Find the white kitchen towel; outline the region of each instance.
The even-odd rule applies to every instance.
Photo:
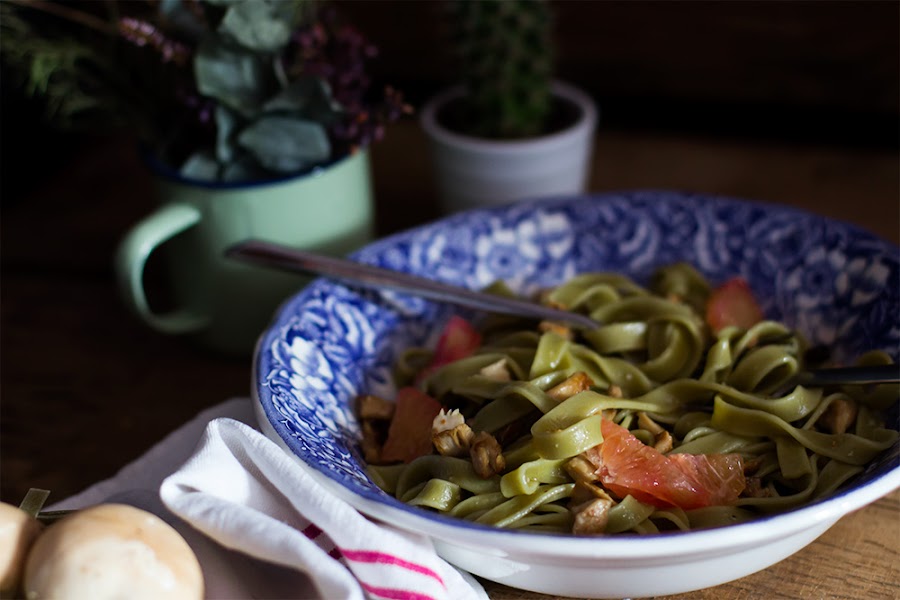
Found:
[[[155,512],[175,525],[195,551],[203,569],[208,598],[318,598],[327,599],[400,598],[412,600],[443,599],[486,599],[485,591],[473,577],[457,570],[437,555],[429,538],[369,520],[323,487],[304,467],[256,429],[251,404],[247,399],[235,399],[208,410],[172,434],[110,480],[104,481],[52,508],[75,508],[103,501],[127,502]]]

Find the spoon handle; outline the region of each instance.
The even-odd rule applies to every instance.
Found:
[[[599,323],[584,315],[553,308],[524,300],[475,291],[404,273],[344,259],[317,254],[256,240],[248,240],[229,247],[225,252],[226,256],[274,268],[324,276],[349,284],[371,289],[392,289],[406,292],[432,300],[489,312],[565,322],[589,329],[597,329]]]
[[[588,329],[596,329],[601,324],[586,316],[553,308],[524,300],[479,292],[400,272],[339,258],[326,256],[256,240],[248,240],[229,247],[225,252],[226,256],[273,268],[322,276],[369,289],[394,289],[432,300],[489,312],[565,322]],[[887,365],[829,368],[806,371],[799,375],[796,383],[807,386],[854,384],[900,383],[900,365]]]
[[[801,373],[798,378],[797,383],[806,386],[816,386],[846,384],[857,384],[861,385],[895,383],[900,383],[900,365],[896,364],[883,365],[861,366],[827,368],[811,370]]]

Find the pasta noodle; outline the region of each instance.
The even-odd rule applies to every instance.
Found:
[[[777,322],[765,320],[746,326],[730,325],[713,332],[703,313],[713,289],[693,267],[683,263],[662,267],[644,288],[623,275],[603,273],[582,274],[545,293],[541,301],[592,316],[602,325],[592,331],[573,331],[560,324],[540,323],[506,317],[486,317],[475,352],[419,374],[433,357],[431,350],[414,347],[399,358],[395,375],[399,386],[416,385],[445,408],[440,414],[454,429],[432,433],[451,441],[447,455],[435,451],[400,464],[380,464],[370,459],[369,472],[378,485],[404,502],[461,519],[506,528],[591,534],[650,533],[721,526],[796,507],[833,492],[897,440],[899,433],[886,427],[884,411],[898,400],[898,386],[813,388],[791,385],[792,378],[803,368],[807,345],[800,335]],[[858,360],[866,364],[891,362],[886,352],[872,351]],[[687,483],[671,480],[671,474],[684,475]],[[500,465],[484,473],[485,464]],[[498,285],[494,292],[510,293]]]

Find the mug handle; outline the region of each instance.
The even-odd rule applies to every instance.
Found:
[[[156,314],[150,308],[143,285],[143,276],[146,264],[151,254],[156,248],[180,233],[199,223],[201,215],[198,209],[188,204],[171,203],[160,208],[142,220],[129,231],[120,243],[116,253],[115,263],[117,280],[125,302],[134,313],[151,327],[163,333],[176,334],[195,332],[209,324],[209,317],[184,309],[179,309],[167,314]]]

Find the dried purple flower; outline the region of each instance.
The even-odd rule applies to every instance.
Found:
[[[188,46],[168,37],[156,26],[144,20],[131,17],[122,17],[118,24],[122,38],[139,47],[150,47],[156,50],[161,55],[163,63],[173,63],[179,66],[183,66],[190,60],[192,53]]]
[[[385,125],[411,113],[413,109],[404,102],[401,93],[390,87],[385,87],[382,100],[372,100],[370,96],[371,78],[368,74],[368,62],[378,55],[377,47],[371,43],[354,27],[340,23],[334,10],[327,8],[320,13],[318,21],[295,32],[285,58],[285,70],[293,76],[308,75],[319,77],[328,83],[333,97],[343,108],[344,118],[332,125],[330,133],[334,140],[343,144],[351,151],[381,139],[384,135]]]

